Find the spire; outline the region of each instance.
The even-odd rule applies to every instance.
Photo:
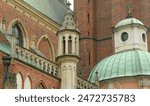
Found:
[[[67,2],[67,9],[64,21],[63,22],[62,27],[59,29],[62,30],[68,29],[75,30],[79,31],[76,26],[74,19],[74,17],[73,12],[70,8],[71,3],[68,1]]]

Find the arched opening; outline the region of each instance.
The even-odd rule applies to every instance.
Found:
[[[22,84],[23,86],[22,81],[23,83],[22,75],[19,73],[18,72],[16,76],[17,84],[17,89],[22,89]]]
[[[26,77],[25,81],[24,82],[24,89],[31,89],[31,81],[29,77],[30,76]]]

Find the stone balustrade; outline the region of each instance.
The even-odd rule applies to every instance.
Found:
[[[58,72],[58,66],[57,64],[46,59],[28,50],[17,45],[16,46],[16,53],[15,58],[16,58],[30,65],[35,67],[40,70],[52,75],[56,77],[59,77]]]
[[[98,87],[96,85],[92,83],[87,81],[88,80],[85,80],[78,76],[77,79],[77,89],[96,89]]]

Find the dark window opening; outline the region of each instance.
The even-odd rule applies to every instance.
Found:
[[[145,43],[146,39],[146,36],[143,32],[142,37],[142,38]]]
[[[16,24],[12,27],[15,28],[12,30],[15,30],[16,38],[16,44],[21,45],[19,46],[23,46],[23,37],[21,29],[18,24]]]
[[[128,40],[128,36],[129,37],[127,32],[123,32],[121,36],[121,40],[124,42]]]
[[[77,36],[75,39],[75,54],[77,54]]]
[[[65,43],[65,37],[63,37],[63,53],[64,55],[66,50]]]
[[[71,54],[72,52],[72,40],[71,36],[69,36],[68,45],[68,53]]]

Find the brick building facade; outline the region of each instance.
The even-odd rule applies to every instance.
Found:
[[[138,77],[132,76],[127,76],[127,79],[122,76],[120,82],[116,79],[112,83],[108,78],[106,82],[102,80],[102,81],[95,78],[96,72],[94,76],[95,79],[90,80],[91,73],[94,66],[105,58],[114,54],[115,54],[115,47],[114,28],[117,23],[121,20],[125,19],[130,9],[133,17],[140,20],[147,28],[149,30],[148,26],[150,26],[150,16],[148,13],[150,9],[150,1],[148,0],[102,0],[74,0],[74,14],[69,7],[70,3],[66,3],[66,0],[46,0],[42,3],[38,1],[32,0],[0,0],[0,20],[1,18],[0,27],[0,88],[33,88],[31,89],[40,88],[45,88],[49,89],[56,88],[56,89],[63,88],[98,88],[96,87],[105,88],[139,88],[138,86],[147,88],[148,85],[145,86],[144,84],[148,84],[149,78],[142,76],[142,79]],[[10,64],[7,69],[4,59],[5,55],[6,56],[11,58]],[[150,39],[147,35],[147,40],[149,49],[150,51]],[[127,9],[127,5],[133,5]],[[135,23],[142,26],[143,28],[143,24]]]

